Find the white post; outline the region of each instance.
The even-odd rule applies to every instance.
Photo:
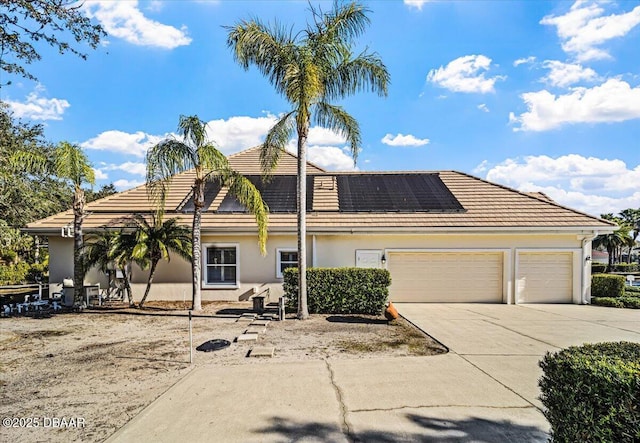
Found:
[[[189,310],[189,354],[190,358],[189,359],[189,363],[192,364],[193,362],[193,346],[192,325],[192,312],[193,311]]]

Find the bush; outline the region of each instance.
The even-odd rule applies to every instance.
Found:
[[[636,287],[626,286],[625,289],[625,295],[628,296],[640,296],[640,287],[634,286]]]
[[[307,270],[308,303],[309,313],[356,314],[365,314],[378,315],[382,313],[388,297],[388,288],[391,282],[390,272],[383,269],[353,268],[311,268]],[[284,271],[284,289],[289,309],[297,310],[298,277],[296,268],[289,268]]]
[[[625,295],[625,296],[619,298],[619,299],[623,304],[625,308],[638,309],[640,309],[640,296],[629,296]]]
[[[596,274],[592,276],[592,297],[619,297],[624,294],[625,280],[623,276],[603,274]]]
[[[591,303],[594,305],[619,308],[624,308],[625,306],[623,302],[620,297],[592,297]]]
[[[607,268],[607,266],[606,264],[598,263],[592,263],[591,268],[592,275],[593,274],[605,273]]]
[[[544,414],[550,423],[552,440],[559,442],[640,442],[640,361],[640,343],[619,342],[609,343],[588,344],[578,347],[571,347],[554,354],[548,353],[539,364],[544,373],[539,382],[542,393],[540,398],[546,409]]]
[[[611,271],[616,272],[621,272],[625,273],[638,272],[639,270],[639,265],[636,263],[618,263],[613,265]]]
[[[0,265],[0,285],[9,285],[22,284],[26,283],[27,279],[27,275],[30,269],[30,265],[23,262],[18,263],[9,265]]]

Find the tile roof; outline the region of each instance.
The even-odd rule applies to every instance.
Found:
[[[615,228],[612,223],[558,204],[539,193],[525,193],[460,172],[450,171],[416,172],[327,172],[309,163],[308,173],[314,175],[308,185],[313,187],[313,202],[307,220],[308,233],[331,231],[349,232],[362,231],[389,231],[496,230],[583,230],[596,229],[611,231]],[[421,175],[436,175],[464,209],[456,211],[368,212],[339,212],[338,189],[339,177],[354,175],[384,176],[398,174]],[[144,185],[90,203],[85,207],[88,213],[82,226],[86,230],[97,229],[134,212],[151,212],[153,208],[146,195],[146,189]],[[224,187],[215,197],[208,210],[202,214],[202,232],[256,232],[255,221],[250,214],[239,212],[216,212],[223,200],[227,191]],[[188,225],[191,221],[191,214],[178,211],[184,204],[191,190],[193,171],[175,176],[167,199],[166,217],[177,217]],[[229,163],[242,174],[259,174],[259,148],[254,148],[229,156]],[[72,211],[66,211],[29,224],[26,230],[32,232],[56,233],[73,219]],[[296,213],[270,213],[268,229],[272,232],[296,232]],[[294,155],[286,153],[274,174],[279,175],[295,174],[298,162]]]

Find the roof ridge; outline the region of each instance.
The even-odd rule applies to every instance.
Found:
[[[252,152],[256,150],[261,149],[262,145],[258,145],[229,155],[228,154],[227,158],[233,158],[246,153]],[[312,166],[325,173],[330,172],[325,169],[312,162],[307,159],[306,162],[307,164]],[[297,160],[297,155],[291,152],[284,148],[280,148],[284,153],[289,155]]]
[[[442,172],[451,172],[469,177],[487,184],[502,188],[508,191],[516,193],[525,197],[545,203],[587,217],[600,222],[604,222],[615,227],[615,223],[609,221],[592,215],[560,204],[553,200],[549,200],[526,193],[526,192],[515,189],[508,186],[492,182],[488,180],[477,177],[469,173],[451,170]]]

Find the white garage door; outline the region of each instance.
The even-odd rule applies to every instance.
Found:
[[[390,290],[390,300],[397,302],[462,302],[503,303],[503,253],[447,252],[401,252],[388,254],[388,267],[393,281]]]
[[[571,303],[573,290],[573,252],[522,252],[518,254],[517,283],[516,287],[518,303]]]

